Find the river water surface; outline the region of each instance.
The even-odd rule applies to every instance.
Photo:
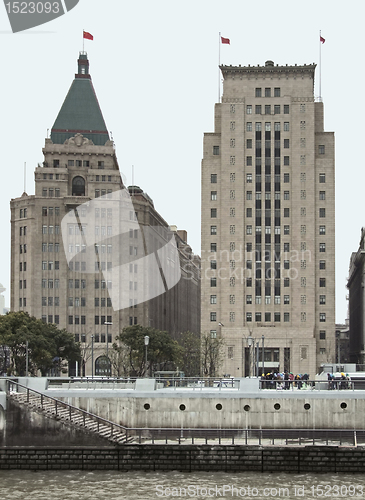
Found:
[[[270,499],[279,498],[296,499],[301,498],[305,500],[317,498],[365,498],[365,474],[314,474],[252,473],[194,472],[190,473],[170,472],[137,472],[97,471],[93,472],[77,471],[2,471],[0,473],[0,499],[43,500],[67,500],[71,499],[82,500],[110,500],[146,500],[162,498],[246,498]]]

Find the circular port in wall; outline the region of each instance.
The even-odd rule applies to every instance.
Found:
[[[222,410],[222,404],[218,403],[217,405],[216,403],[216,409],[218,410]]]
[[[281,407],[279,403],[275,403],[274,405],[274,409],[276,410],[280,410]]]
[[[179,407],[180,410],[183,411],[187,408],[186,407],[184,404],[181,404]]]
[[[144,405],[144,409],[147,410],[151,409],[150,408],[150,404],[146,403]]]

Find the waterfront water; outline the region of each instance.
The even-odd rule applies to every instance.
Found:
[[[328,498],[365,498],[365,476],[361,474],[290,474],[274,473],[270,474],[250,473],[222,473],[194,472],[190,473],[170,472],[124,472],[102,471],[89,472],[77,471],[42,471],[36,472],[15,470],[13,471],[0,471],[0,499],[5,500],[51,500],[68,500],[72,499],[83,500],[146,500],[162,498],[254,498],[263,499],[286,498],[291,500],[301,498],[305,500],[323,497]]]

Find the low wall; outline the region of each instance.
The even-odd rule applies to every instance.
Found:
[[[75,391],[69,391],[69,397],[64,397],[64,393],[56,396],[75,406],[96,414],[106,419],[130,428],[159,427],[167,428],[174,427],[194,428],[289,429],[365,429],[365,401],[363,391],[344,391],[308,392],[268,391],[255,394],[240,395],[236,393],[211,395],[197,394],[196,396],[174,393],[162,395],[157,391],[140,395],[136,391],[133,395],[109,394],[85,394],[77,396]]]
[[[321,446],[299,447],[224,446],[154,445],[128,445],[110,449],[90,448],[0,448],[0,469],[58,470],[62,469],[77,470],[119,470],[123,471],[136,470],[175,470],[188,472],[195,471],[213,471],[238,472],[251,471],[262,472],[321,473],[365,473],[365,447],[325,447]]]
[[[4,447],[27,446],[31,447],[44,446],[64,446],[62,445],[86,447],[91,444],[101,449],[104,446],[110,447],[109,442],[101,437],[82,428],[69,423],[66,421],[49,418],[40,411],[35,411],[9,398],[6,412],[0,406],[0,447]]]

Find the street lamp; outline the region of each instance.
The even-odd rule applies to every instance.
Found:
[[[147,366],[147,353],[149,342],[149,336],[145,335],[147,336],[144,336],[145,352],[145,356],[146,372],[146,377],[148,377]]]
[[[249,377],[253,376],[252,375],[252,368],[253,364],[252,360],[253,356],[252,348],[254,340],[252,336],[250,334],[247,339],[248,343],[249,351]]]
[[[265,374],[264,363],[264,343],[265,337],[266,336],[262,335],[262,373]]]
[[[94,372],[94,336],[92,333],[91,338],[92,345],[91,347],[92,363],[92,378],[93,380]]]
[[[107,344],[106,349],[107,365],[107,375],[109,376],[112,374],[108,372],[111,370],[109,370],[110,366],[108,354],[108,331],[109,325],[113,325],[113,323],[111,322],[104,322],[105,325],[107,325],[107,337],[106,342]]]
[[[28,340],[26,340],[26,377],[28,377],[29,360],[29,357]]]

